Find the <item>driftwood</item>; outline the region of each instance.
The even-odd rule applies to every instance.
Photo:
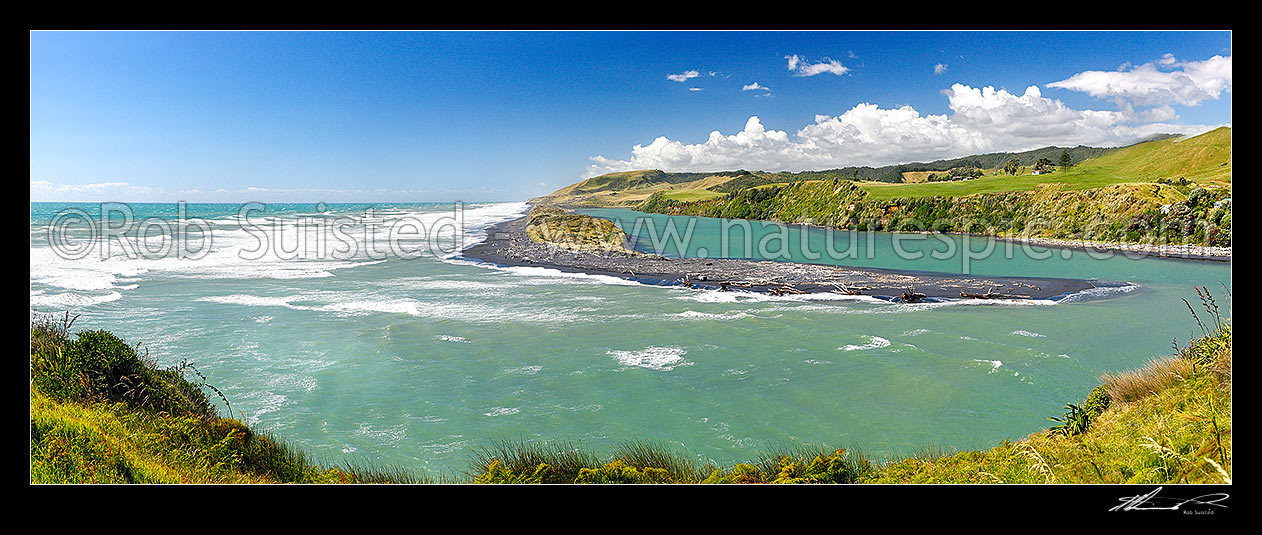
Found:
[[[833,284],[835,293],[840,293],[844,295],[862,295],[862,291],[869,290],[871,288],[863,287],[853,287],[853,288],[843,284]]]
[[[1032,297],[1026,295],[1004,294],[994,293],[993,288],[989,288],[986,293],[982,294],[960,292],[961,297],[965,298],[984,299],[1029,299]]]
[[[803,294],[807,293],[795,288],[791,285],[786,285],[778,288],[771,288],[769,291],[770,294],[774,296],[780,296],[792,294]]]
[[[905,291],[901,294],[899,298],[900,302],[905,302],[912,303],[919,302],[928,297],[922,293],[918,293],[910,289]]]

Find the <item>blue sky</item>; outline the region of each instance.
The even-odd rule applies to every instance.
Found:
[[[600,172],[651,167],[690,171],[732,169],[796,170],[884,164],[1057,144],[1117,145],[1162,131],[1189,133],[1231,123],[1231,32],[719,32],[489,33],[467,32],[33,32],[30,37],[31,200],[206,201],[370,201],[523,200]]]

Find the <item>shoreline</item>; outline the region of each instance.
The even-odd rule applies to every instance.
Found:
[[[1155,258],[1230,263],[1232,259],[1232,248],[1189,245],[1157,245],[1141,243],[1120,243],[1029,237],[1024,238],[973,234],[965,234],[971,236],[993,238],[997,240],[1027,246],[1047,247],[1085,251],[1089,254],[1098,253],[1120,254],[1129,258]]]
[[[1120,254],[1132,259],[1147,258],[1155,258],[1230,263],[1232,259],[1232,248],[1192,245],[1158,245],[1143,243],[1104,242],[1085,240],[1008,236],[962,232],[899,231],[910,234],[961,236],[980,238],[989,238],[1002,242],[1008,242],[1021,246],[1026,246],[1077,250],[1093,254]],[[849,232],[852,230],[834,228],[805,223],[787,223],[769,220],[748,220],[752,222],[770,223],[805,229],[833,230],[840,232]],[[571,207],[570,210],[584,210],[592,207]],[[611,207],[634,211],[631,207]],[[644,214],[667,215],[648,212],[639,212]]]
[[[1093,280],[1043,277],[953,275],[934,272],[880,268],[861,268],[783,261],[711,258],[671,258],[641,253],[603,252],[599,253],[575,251],[531,240],[525,233],[526,216],[489,226],[483,241],[462,251],[459,258],[508,267],[542,267],[570,273],[610,276],[651,285],[688,287],[721,291],[741,291],[775,295],[817,294],[828,293],[873,297],[896,302],[903,301],[903,293],[923,294],[919,297],[911,296],[907,302],[971,299],[986,300],[1053,300],[1094,288],[1130,286],[1124,283]]]

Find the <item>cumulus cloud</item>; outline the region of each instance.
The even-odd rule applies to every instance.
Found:
[[[946,72],[948,66],[942,63],[934,64],[933,71],[935,75],[940,75]]]
[[[1202,61],[1180,61],[1171,54],[1167,54],[1158,60],[1138,66],[1123,65],[1116,71],[1087,71],[1079,73],[1067,79],[1047,84],[1048,88],[1058,88],[1083,92],[1098,98],[1110,98],[1142,107],[1178,104],[1194,106],[1208,100],[1218,99],[1223,92],[1230,92],[1232,83],[1232,58],[1217,55]]]
[[[770,91],[770,87],[762,86],[756,81],[750,84],[742,86],[742,91],[760,90],[765,91]]]
[[[628,160],[594,156],[585,176],[593,176],[608,172],[655,168],[672,171],[711,171],[735,168],[796,171],[860,165],[882,165],[949,158],[996,151],[1020,151],[1051,145],[1120,146],[1156,133],[1197,134],[1211,127],[1146,121],[1173,119],[1173,109],[1161,108],[1144,112],[1075,110],[1057,100],[1046,98],[1035,85],[1016,95],[1004,89],[956,84],[944,91],[951,113],[942,115],[924,114],[910,106],[883,108],[871,103],[861,103],[837,116],[817,115],[813,122],[792,133],[766,128],[757,116],[750,117],[741,131],[728,135],[714,130],[703,143],[688,143],[659,136],[651,144],[634,146]]]
[[[813,76],[824,73],[831,73],[839,76],[847,73],[850,69],[842,65],[839,61],[826,58],[823,61],[815,63],[809,63],[805,57],[794,54],[795,55],[785,56],[788,62],[788,70],[794,72],[796,76]]]
[[[695,70],[689,70],[684,72],[676,74],[670,74],[666,76],[668,80],[677,82],[682,83],[689,79],[699,77],[700,73]]]

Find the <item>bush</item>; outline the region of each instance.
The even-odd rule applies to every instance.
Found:
[[[1109,395],[1107,385],[1101,385],[1093,389],[1087,397],[1084,403],[1083,408],[1089,415],[1093,419],[1102,413],[1108,408],[1112,401]]]

